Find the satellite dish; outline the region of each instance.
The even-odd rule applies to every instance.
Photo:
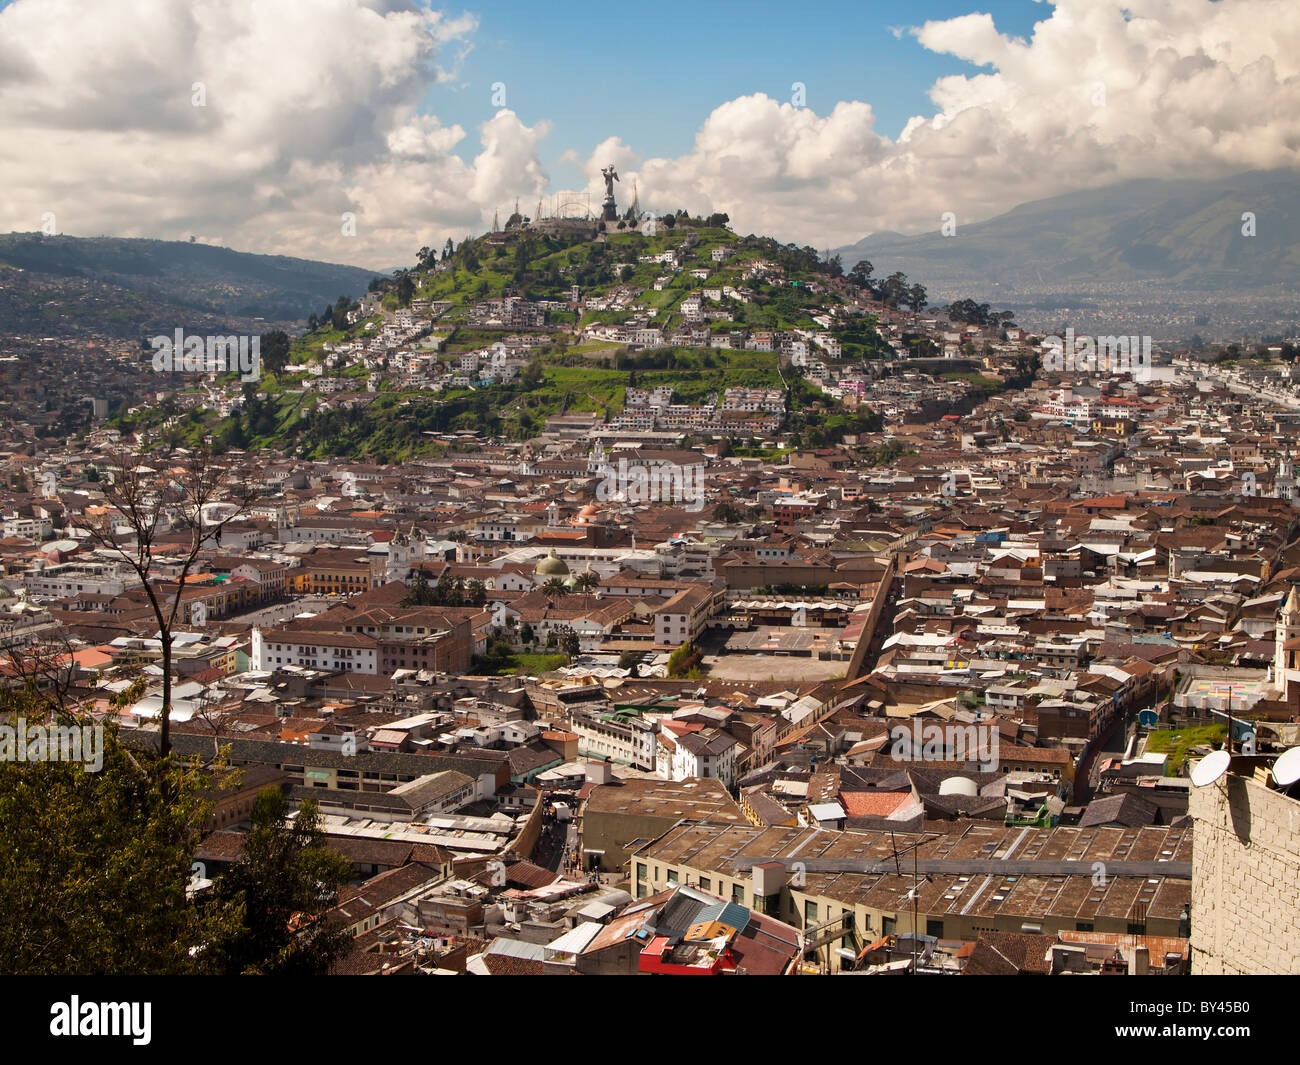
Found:
[[[1225,750],[1215,751],[1203,758],[1191,772],[1191,778],[1193,785],[1199,788],[1204,787],[1217,781],[1226,771],[1230,763],[1231,755]]]
[[[1294,747],[1286,751],[1275,760],[1272,769],[1272,775],[1276,784],[1281,787],[1288,787],[1300,779],[1300,747]]]

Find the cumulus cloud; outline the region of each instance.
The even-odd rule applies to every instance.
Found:
[[[468,130],[421,111],[429,87],[453,78],[477,31],[475,17],[432,11],[425,0],[193,0],[18,0],[0,11],[0,229],[34,230],[53,211],[60,231],[218,240],[241,249],[295,254],[377,267],[409,263],[418,245],[482,231],[495,210],[530,206],[550,189],[540,152],[549,124],[528,125],[507,109]],[[645,210],[726,211],[737,228],[823,248],[881,229],[936,230],[945,211],[966,224],[1026,201],[1137,177],[1221,176],[1250,168],[1300,167],[1300,4],[1287,0],[1057,0],[1024,40],[1004,34],[989,14],[972,13],[892,32],[973,65],[971,74],[939,78],[930,88],[931,113],[913,117],[895,140],[878,132],[870,103],[844,100],[824,114],[758,93],[723,102],[705,117],[688,152],[676,158],[645,158],[636,151],[636,128],[620,130],[584,155],[568,144],[559,161],[576,165],[598,203],[601,166],[618,166],[620,205],[629,205],[634,182]],[[342,235],[344,212],[356,215],[356,237]]]
[[[185,238],[192,234],[246,250],[276,252],[382,267],[411,262],[419,245],[478,231],[508,196],[536,193],[548,183],[537,155],[546,124],[527,127],[510,111],[500,111],[475,131],[483,146],[470,164],[454,153],[468,133],[417,111],[429,85],[450,78],[470,45],[477,21],[469,15],[451,17],[408,0],[303,0],[277,5],[248,0],[114,0],[21,0],[0,11],[0,229],[34,230],[51,211],[60,232]],[[343,212],[356,215],[356,237],[344,236]]]
[[[930,90],[935,113],[911,118],[896,141],[878,134],[869,105],[844,101],[824,116],[760,94],[727,101],[712,112],[697,133],[692,151],[678,158],[645,160],[629,177],[638,181],[643,205],[658,211],[684,207],[693,211],[726,211],[742,232],[758,232],[820,247],[843,243],[879,229],[938,230],[943,212],[955,212],[959,223],[982,220],[1026,201],[1133,178],[1216,177],[1255,168],[1296,168],[1300,163],[1300,8],[1289,0],[1058,0],[1026,41],[1000,33],[991,15],[976,13],[927,23],[908,31],[924,48],[960,58],[982,69],[969,75],[940,78]]]

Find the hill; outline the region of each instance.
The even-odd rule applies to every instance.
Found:
[[[354,296],[364,293],[375,273],[354,267],[280,256],[257,255],[205,244],[128,238],[51,236],[34,233],[0,234],[0,331],[17,335],[134,337],[182,326],[190,329],[225,328],[246,330],[295,324],[341,295]]]
[[[126,412],[115,421],[121,429],[158,431],[176,446],[211,439],[228,448],[275,450],[322,458],[340,455],[391,462],[440,451],[462,434],[517,442],[534,438],[553,414],[582,412],[619,413],[629,387],[669,390],[680,404],[700,404],[733,388],[782,390],[788,394],[790,425],[812,425],[815,439],[837,438],[873,423],[870,413],[846,414],[787,366],[770,338],[783,330],[827,337],[827,312],[853,298],[834,265],[821,261],[815,250],[737,234],[697,218],[650,233],[613,230],[599,239],[518,227],[436,250],[422,249],[420,262],[371,284],[363,300],[341,302],[308,318],[308,332],[283,345],[284,358],[265,360],[263,378],[233,414],[219,415],[194,392],[158,409]],[[886,350],[869,315],[860,315],[843,336],[844,358]],[[687,300],[708,302],[707,311],[683,312]],[[767,335],[761,348],[731,338]]]
[[[1202,326],[1219,317],[1232,320],[1234,328],[1264,324],[1271,314],[1276,328],[1296,317],[1289,305],[1300,277],[1300,189],[1292,171],[1249,172],[1221,180],[1135,180],[1096,190],[1066,194],[1025,204],[991,220],[958,226],[957,235],[878,233],[839,250],[846,268],[868,258],[882,277],[896,270],[922,277],[935,300],[969,297],[1017,309],[1032,308],[1058,315],[1089,307],[1097,316],[1120,312],[1132,320],[1145,299],[1170,298],[1172,307],[1197,307]],[[1146,328],[1161,332],[1158,313],[1146,306]],[[1243,235],[1244,212],[1255,215],[1255,236]]]

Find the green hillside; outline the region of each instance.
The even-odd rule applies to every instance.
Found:
[[[450,367],[464,351],[480,351],[507,335],[529,330],[485,327],[470,320],[474,304],[512,294],[529,301],[564,301],[574,284],[589,298],[608,296],[626,285],[644,290],[634,304],[651,325],[664,325],[678,312],[682,299],[703,284],[689,271],[710,268],[709,286],[743,286],[749,301],[725,300],[729,320],[711,324],[711,330],[817,328],[811,314],[843,299],[835,292],[837,267],[821,261],[815,251],[760,238],[742,238],[721,226],[684,224],[649,235],[611,232],[606,241],[548,236],[521,229],[422,252],[415,267],[369,281],[368,292],[377,305],[365,318],[358,301],[339,300],[309,317],[309,332],[293,340],[282,363],[269,359],[260,382],[246,386],[243,410],[222,420],[209,410],[166,405],[116,420],[121,429],[155,431],[176,445],[191,445],[209,438],[225,448],[265,448],[322,459],[341,456],[393,462],[443,449],[448,434],[466,432],[514,441],[534,437],[553,414],[582,411],[613,415],[622,410],[626,388],[672,387],[676,402],[697,404],[730,387],[790,388],[795,412],[820,408],[813,421],[826,422],[833,412],[818,389],[782,371],[779,354],[752,350],[676,346],[631,353],[622,344],[578,342],[576,314],[558,309],[547,310],[544,339],[515,380],[432,391],[386,376],[372,392],[364,365],[330,368],[356,399],[332,405],[306,387],[325,370],[322,364],[339,345],[365,342],[399,309],[424,299],[451,304],[425,332],[442,341],[442,361]],[[639,260],[677,248],[683,253],[681,268],[659,292],[653,287],[664,266]],[[747,266],[760,259],[779,266],[786,284],[745,277]],[[586,314],[583,320],[625,321],[631,309]],[[866,425],[865,416],[832,423],[843,432]],[[878,340],[865,317],[853,337]],[[711,252],[721,245],[733,250],[724,264],[715,263]],[[791,424],[798,429],[807,415],[794,413]]]

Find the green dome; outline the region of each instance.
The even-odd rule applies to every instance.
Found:
[[[565,562],[556,556],[553,548],[538,564],[535,571],[538,576],[547,577],[567,577],[570,573],[569,568]]]

